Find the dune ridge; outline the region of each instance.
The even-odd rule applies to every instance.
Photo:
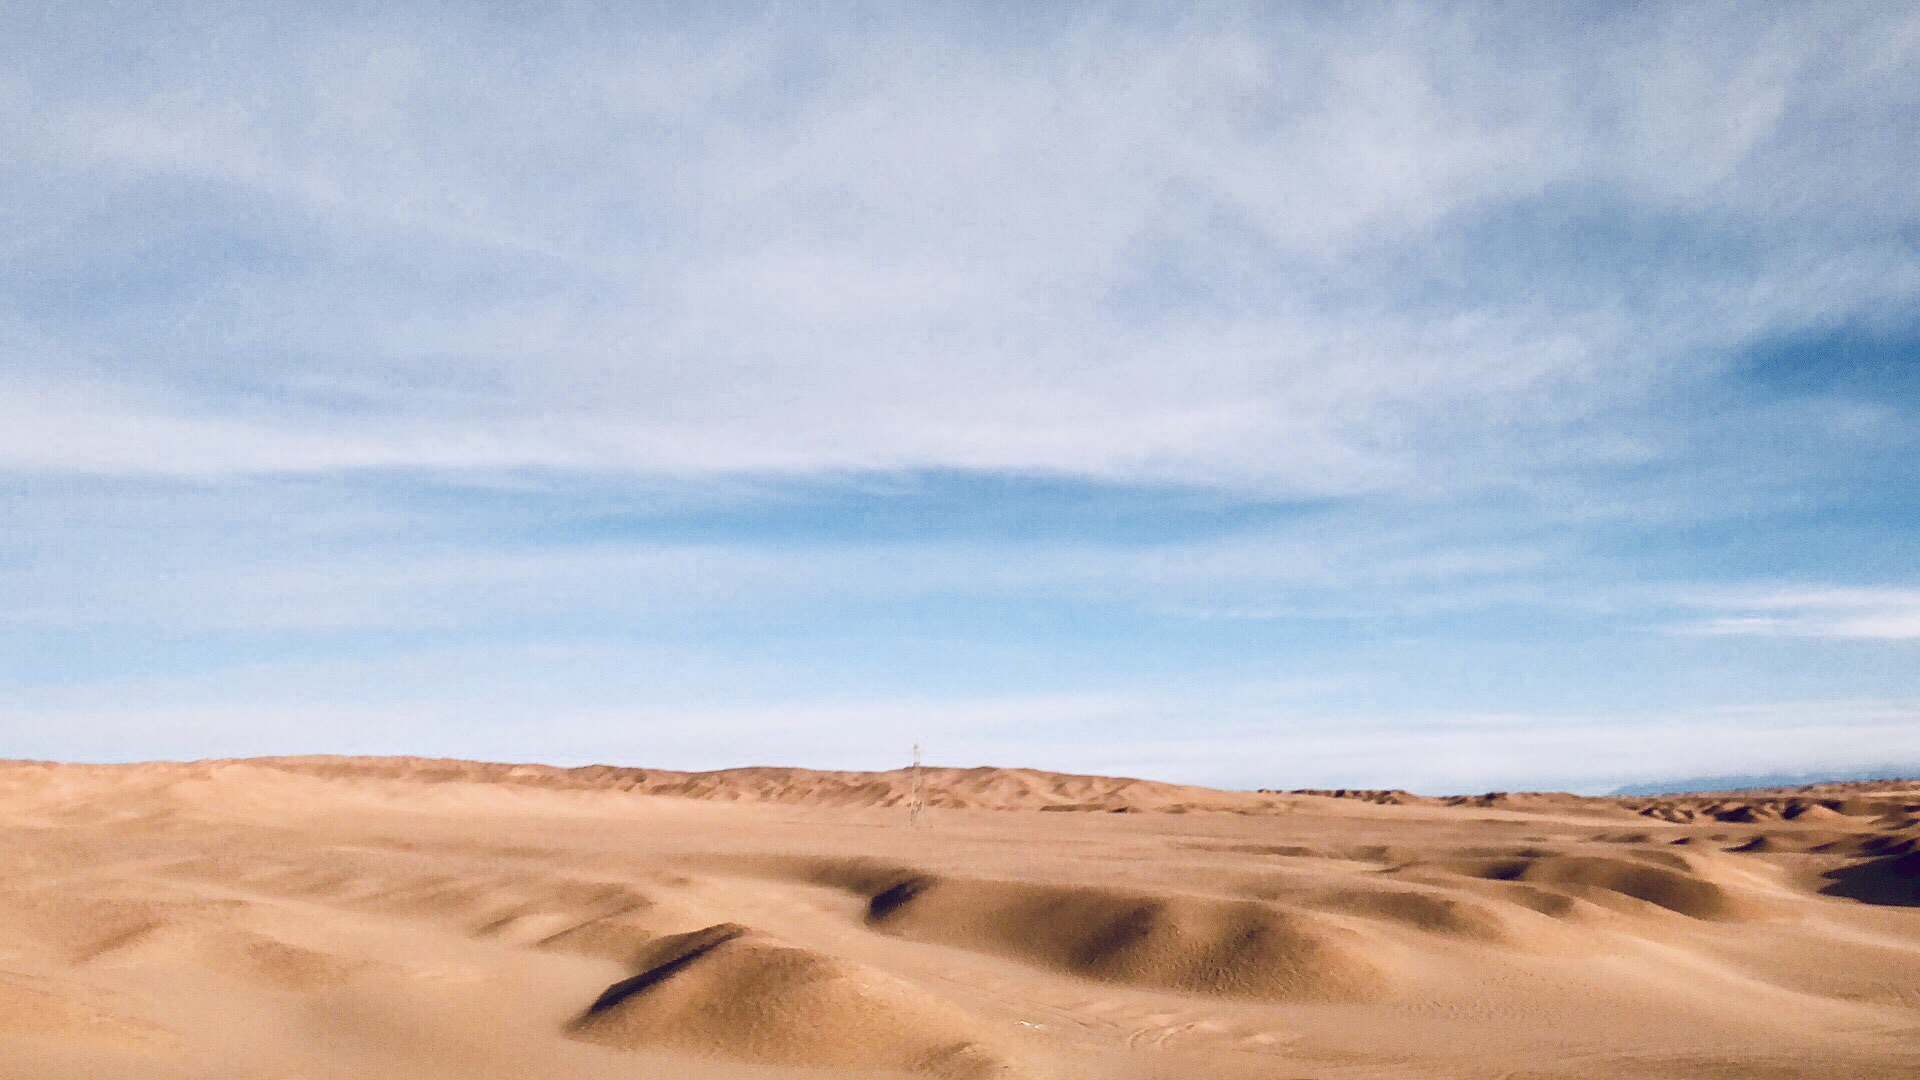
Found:
[[[1143,894],[1108,888],[914,876],[871,896],[866,922],[891,934],[985,950],[1090,978],[1192,992],[1293,1001],[1353,1001],[1384,997],[1390,981],[1376,956],[1380,949],[1357,932],[1309,912],[1259,902],[1166,894]]]
[[[352,757],[312,755],[113,765],[62,766],[36,762],[0,762],[0,769],[106,770],[161,779],[203,777],[222,767],[245,766],[333,780],[381,779],[420,784],[467,783],[556,790],[621,792],[719,802],[755,802],[831,807],[903,807],[913,795],[912,769],[873,772],[774,767],[745,767],[696,772],[603,765],[568,767],[409,757]],[[922,769],[920,794],[926,805],[943,809],[1066,809],[1090,811],[1187,812],[1198,810],[1284,812],[1291,802],[1268,795],[1130,778],[1058,773],[1028,768],[931,766]]]
[[[619,1048],[662,1047],[771,1064],[818,1068],[898,1069],[954,1080],[1016,1076],[1014,1068],[987,1046],[980,1021],[922,990],[869,968],[781,941],[736,923],[724,923],[658,939],[636,956],[637,973],[608,987],[570,1027],[575,1037]]]

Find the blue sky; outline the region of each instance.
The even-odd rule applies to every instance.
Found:
[[[936,762],[1014,764],[1248,786],[1587,789],[1699,775],[1920,768],[1920,13],[1888,5],[1377,6],[774,8],[382,6],[147,10],[5,4],[0,70],[0,756],[115,760],[331,750],[704,768],[753,763],[888,768],[920,741]]]

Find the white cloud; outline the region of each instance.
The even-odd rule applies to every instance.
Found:
[[[1118,772],[1155,767],[1162,773],[1222,777],[1228,768],[1220,760],[1229,755],[1240,762],[1234,777],[1268,775],[1268,786],[1404,787],[1430,794],[1543,787],[1598,793],[1626,784],[1698,776],[1830,771],[1837,774],[1863,768],[1920,766],[1920,701],[1839,699],[1613,713],[1433,714],[1385,720],[1334,715],[1274,722],[1266,732],[1217,730],[1204,740],[1160,739],[1108,748]]]
[[[224,55],[168,37],[125,70],[89,67],[84,37],[26,55],[0,95],[0,146],[15,164],[20,236],[0,249],[0,267],[102,295],[106,313],[60,313],[22,293],[14,301],[40,338],[0,346],[0,465],[16,469],[205,474],[385,468],[599,467],[665,473],[965,467],[1257,485],[1299,493],[1427,489],[1505,479],[1579,461],[1659,452],[1633,433],[1634,412],[1681,367],[1773,332],[1910,302],[1920,291],[1913,252],[1872,238],[1920,210],[1899,131],[1916,86],[1890,43],[1913,38],[1911,15],[1755,14],[1708,7],[1571,25],[1403,7],[1372,15],[1141,25],[1093,19],[1026,28],[814,24],[782,18],[724,25],[497,28],[419,13],[348,25],[290,19],[226,27]],[[1638,218],[1739,249],[1733,263],[1651,266],[1652,282],[1587,281],[1590,248],[1539,254],[1518,286],[1495,272],[1515,252],[1477,248],[1474,230],[1521,207]],[[116,294],[141,251],[177,278]],[[1608,439],[1577,429],[1612,416]]]
[[[1325,710],[1302,702],[1319,694],[1313,686],[1227,686],[1194,695],[1065,693],[964,698],[905,696],[724,704],[637,699],[615,704],[508,691],[484,679],[470,690],[415,700],[352,701],[236,694],[202,679],[126,687],[114,696],[91,691],[8,711],[12,752],[94,761],[326,752],[446,755],[495,760],[699,769],[761,764],[883,769],[903,765],[915,741],[940,765],[996,764],[1238,787],[1399,787],[1432,794],[1542,788],[1598,793],[1624,785],[1688,777],[1920,768],[1920,700],[1833,699],[1616,713],[1422,713],[1386,718]]]
[[[1737,593],[1709,598],[1704,605],[1727,613],[1681,623],[1676,628],[1682,632],[1707,635],[1898,641],[1920,640],[1920,589],[1897,587],[1804,587]]]
[[[157,494],[132,480],[101,492],[21,501],[0,554],[0,627],[163,626],[193,634],[456,630],[556,620],[566,625],[643,626],[695,614],[805,612],[859,605],[912,605],[943,597],[985,602],[1094,604],[1187,619],[1387,616],[1472,609],[1537,597],[1568,552],[1564,542],[1511,532],[1502,521],[1412,522],[1358,508],[1322,509],[1293,520],[1162,538],[1035,534],[1021,539],[926,533],[781,539],[779,524],[744,521],[734,534],[699,538],[594,536],[595,498],[561,490],[534,506],[495,507],[484,490],[452,496],[411,487],[383,499],[351,486],[309,488],[290,481],[174,484]],[[610,512],[646,515],[662,498],[627,491]],[[455,503],[433,511],[413,504],[442,497]],[[1162,514],[1185,513],[1176,499]]]

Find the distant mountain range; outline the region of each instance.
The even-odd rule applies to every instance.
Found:
[[[1902,778],[1920,776],[1920,765],[1907,764],[1846,771],[1791,773],[1740,774],[1692,777],[1624,786],[1614,789],[1610,794],[1624,796],[1792,787],[1814,784]]]

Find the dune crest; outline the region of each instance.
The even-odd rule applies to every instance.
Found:
[[[899,1069],[954,1080],[1015,1076],[1014,1068],[985,1046],[977,1019],[909,984],[856,964],[785,943],[731,922],[658,939],[636,958],[638,973],[609,987],[571,1026],[576,1037],[616,1048],[662,1048],[763,1063],[814,1068]]]
[[[904,807],[914,794],[912,769],[868,772],[776,767],[746,767],[700,772],[631,768],[599,765],[568,768],[540,765],[508,765],[443,759],[315,757],[251,758],[238,762],[195,763],[182,768],[240,764],[332,779],[399,779],[414,783],[468,782],[561,790],[608,790],[705,801],[792,804],[829,807]],[[927,767],[920,772],[920,796],[928,806],[945,809],[1046,809],[1091,812],[1188,812],[1199,809],[1281,813],[1290,806],[1289,800],[1255,792],[1238,792],[1138,779],[1058,773],[1032,769],[985,767]]]
[[[1742,921],[1768,917],[1774,910],[1762,901],[1682,867],[1605,855],[1550,854],[1463,864],[1462,871],[1489,880],[1521,882],[1570,890],[1575,896],[1608,906],[1618,902],[1613,898],[1625,898],[1696,919],[1715,921]]]
[[[1192,896],[1135,894],[1107,888],[916,876],[895,884],[870,898],[867,922],[890,934],[993,952],[1092,979],[1192,992],[1288,1001],[1358,1001],[1386,995],[1391,981],[1376,957],[1381,948],[1356,932],[1307,912],[1262,903]]]

